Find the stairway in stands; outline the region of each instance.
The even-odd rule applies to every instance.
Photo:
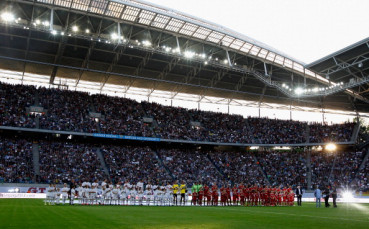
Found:
[[[105,162],[105,160],[100,148],[96,148],[96,151],[95,151],[101,164],[101,168],[103,168],[104,172],[108,178],[109,177],[110,177],[108,168]]]
[[[32,146],[33,160],[33,165],[34,173],[33,182],[37,182],[36,176],[37,177],[41,176],[40,175],[40,167],[39,160],[40,156],[39,151],[39,147],[38,143],[34,142]]]
[[[258,168],[260,173],[263,174],[264,178],[267,182],[270,187],[271,185],[271,183],[266,173],[263,169],[261,165],[261,163],[257,156],[253,153],[252,154],[253,158],[255,163],[259,162],[258,164]]]
[[[221,168],[219,168],[211,158],[209,154],[206,154],[207,158],[211,163],[217,170],[221,176],[222,176],[229,181],[229,179],[225,174]]]
[[[312,185],[312,177],[311,160],[311,151],[308,151],[306,154],[306,158],[307,174],[307,189],[309,190],[313,188]]]
[[[164,163],[163,160],[160,155],[156,149],[153,149],[154,155],[155,153],[156,158],[158,161],[161,167],[163,167],[166,171],[169,176],[174,180],[176,179],[173,174],[169,169]]]

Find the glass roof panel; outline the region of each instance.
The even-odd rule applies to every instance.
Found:
[[[199,26],[193,25],[195,24],[189,23],[187,22],[182,28],[179,32],[182,34],[191,35],[196,31]]]
[[[124,5],[119,3],[114,2],[110,2],[110,3],[106,12],[106,15],[109,16],[117,18],[119,18],[121,14],[124,7]]]
[[[121,18],[125,20],[132,21],[136,21],[136,19],[139,13],[140,9],[133,7],[129,6],[128,5],[125,9],[123,14]]]
[[[233,41],[235,38],[227,35],[224,37],[223,38],[221,42],[221,45],[228,47]]]
[[[149,25],[155,16],[155,13],[149,11],[143,10],[142,10],[139,17],[139,23],[147,25]]]
[[[292,68],[292,64],[293,64],[292,60],[285,58],[284,65],[285,66],[289,68]]]
[[[193,37],[195,37],[203,40],[207,38],[211,32],[211,30],[206,28],[200,27],[199,27],[195,33],[194,32]]]
[[[54,2],[54,0],[37,0],[37,2],[45,3],[49,4],[53,4]]]
[[[209,33],[208,40],[210,41],[218,44],[220,41],[224,36],[224,35],[225,34],[214,31],[212,31],[210,35]]]
[[[232,44],[231,43],[230,47],[238,50],[243,46],[245,42],[241,40],[237,39],[235,40],[234,40]]]
[[[302,65],[295,62],[293,62],[293,69],[299,71],[300,72],[304,72],[304,67]]]
[[[91,1],[92,0],[74,0],[72,4],[72,7],[71,8],[84,11],[87,11],[89,5]]]
[[[242,48],[239,50],[244,52],[247,53],[248,53],[253,45],[249,43],[246,42]]]
[[[90,7],[89,11],[95,13],[100,14],[104,14],[106,8],[109,2],[110,1],[98,0],[91,0]]]
[[[184,22],[180,20],[173,18],[171,18],[171,19],[166,27],[166,30],[175,31],[173,32],[178,32],[181,27],[183,26]]]
[[[279,55],[277,55],[274,62],[278,64],[283,65],[284,61],[284,57],[283,57]]]
[[[268,52],[270,53],[268,54],[266,59],[270,61],[274,61],[276,54],[272,52]]]
[[[163,15],[161,15],[160,14],[156,16],[153,21],[152,26],[159,28],[164,28],[166,24],[167,24],[170,19],[171,18]]]
[[[259,52],[258,57],[259,57],[264,59],[267,55],[268,54],[268,50],[264,49],[263,49]]]
[[[69,8],[71,6],[72,0],[55,0],[54,3],[55,5],[64,6],[62,7],[67,7]]]
[[[257,46],[254,45],[251,49],[250,51],[250,55],[251,54],[255,56],[258,54],[261,48]]]

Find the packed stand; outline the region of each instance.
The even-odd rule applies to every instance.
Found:
[[[60,130],[65,131],[84,132],[89,133],[93,132],[97,132],[97,124],[94,119],[89,116],[89,111],[93,110],[92,109],[92,105],[90,101],[90,97],[88,93],[80,92],[73,92],[65,90],[40,88],[38,91],[41,104],[46,110],[47,108],[47,113],[40,117],[40,129]]]
[[[288,143],[288,144],[305,143],[307,138],[305,137],[307,128],[307,123],[295,121],[287,120],[282,120],[262,118],[253,118],[249,117],[247,120],[250,126],[252,137],[257,140],[257,143],[266,144],[281,144]]]
[[[351,152],[337,152],[335,153],[336,157],[333,168],[329,183],[335,186],[344,185],[349,185],[355,179],[357,172],[358,169],[362,162],[363,153],[360,151],[357,152],[353,151]]]
[[[265,185],[267,184],[264,178],[264,176],[261,172],[257,161],[255,161],[255,157],[250,153],[240,152],[213,152],[209,153],[210,157],[217,167],[223,172],[225,177],[231,181],[232,183],[236,183],[240,184],[242,183],[251,185]]]
[[[231,115],[227,114],[196,110],[190,110],[189,112],[193,120],[200,122],[202,126],[206,131],[203,137],[205,141],[217,142],[238,143],[253,143],[253,139],[248,128],[246,121],[241,115]]]
[[[25,140],[19,140],[11,139],[0,137],[0,183],[31,183],[34,175],[33,162],[32,143]]]
[[[165,106],[155,103],[141,102],[142,106],[145,110],[148,115],[156,120],[157,124],[154,128],[156,136],[163,138],[170,139],[196,140],[203,140],[202,137],[201,130],[199,131],[196,129],[191,127],[190,122],[190,117],[187,110],[188,109]]]
[[[103,154],[106,164],[108,168],[111,179],[113,183],[124,182],[128,181],[136,183],[140,181],[147,183],[148,182],[155,183],[157,184],[171,182],[172,179],[165,170],[160,164],[158,159],[153,151],[148,147],[117,146],[108,146],[106,145],[101,147],[101,151]]]
[[[73,179],[77,182],[84,180],[101,180],[107,177],[106,176],[101,166],[101,164],[96,153],[96,148],[90,145],[64,142],[55,142],[41,141],[39,145],[40,161],[40,183],[54,183],[59,184]]]
[[[309,125],[310,129],[310,134],[309,139],[310,143],[331,142],[347,142],[351,141],[351,136],[352,138],[354,128],[356,124],[354,123],[345,123],[343,124],[326,125],[318,124],[311,124]]]
[[[100,129],[100,133],[111,134],[116,134],[136,136],[153,137],[153,132],[151,128],[150,129],[150,124],[144,123],[143,119],[146,115],[140,103],[130,99],[115,97],[109,97],[105,95],[92,95],[92,99],[93,103],[96,107],[96,112],[101,113],[103,118],[99,121]]]
[[[208,153],[195,150],[165,149],[161,149],[159,152],[160,157],[161,157],[164,164],[170,170],[173,175],[175,179],[186,182],[188,184],[193,184],[193,182],[200,182],[210,184],[214,182],[220,183],[224,181],[224,178],[216,168],[211,162],[208,157]]]
[[[272,186],[279,185],[300,185],[306,187],[307,181],[307,174],[306,157],[305,153],[301,152],[285,152],[274,151],[270,152],[259,152],[256,154],[260,164],[263,170],[266,174]]]
[[[3,126],[24,127],[27,128],[35,128],[36,124],[33,115],[27,114],[26,108],[35,104],[35,99],[36,90],[34,86],[12,85],[0,83],[0,125]]]

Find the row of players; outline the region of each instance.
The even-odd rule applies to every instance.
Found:
[[[256,206],[292,206],[294,202],[294,193],[291,188],[277,188],[253,186],[235,185],[232,187],[224,185],[219,189],[215,183],[210,187],[205,184],[194,183],[191,189],[191,194],[188,193],[186,185],[176,183],[172,185],[168,184],[164,186],[154,185],[149,183],[144,186],[143,182],[139,182],[135,185],[128,183],[114,185],[105,181],[99,186],[98,182],[91,183],[83,182],[78,188],[69,188],[65,183],[63,188],[59,189],[54,185],[50,185],[47,189],[46,201],[45,204],[59,204],[61,199],[64,205],[68,197],[72,205],[77,197],[82,205],[92,205],[96,204],[105,205],[143,205],[145,201],[145,205],[167,206],[178,205],[178,198],[180,205],[186,205],[190,196],[191,200],[189,204],[194,205],[218,206],[220,196],[220,205],[225,206],[233,205]]]

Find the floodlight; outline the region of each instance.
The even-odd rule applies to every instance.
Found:
[[[35,21],[36,25],[38,25],[42,22],[38,19]]]
[[[194,57],[195,55],[195,53],[191,51],[185,51],[184,54],[185,57],[190,59]]]
[[[91,30],[87,29],[86,28],[85,33],[89,34],[87,33],[90,33],[90,31]]]
[[[325,149],[329,151],[333,151],[336,150],[336,145],[332,143],[330,143],[326,145],[325,148]]]
[[[363,63],[361,61],[358,65],[359,68],[363,67]]]
[[[207,65],[208,63],[208,61],[205,61],[204,64]]]
[[[144,47],[145,45],[147,47],[152,45],[152,43],[150,41],[146,40],[145,39],[142,43]]]
[[[313,92],[318,92],[319,90],[318,86],[317,88],[316,86],[313,90]]]
[[[51,34],[56,35],[57,35],[57,31],[56,30],[52,30],[51,33]]]
[[[65,33],[63,32],[61,32],[62,37]]]
[[[45,26],[49,26],[50,25],[49,21],[44,21],[42,24]]]
[[[207,58],[206,57],[206,54],[203,53],[199,56],[203,59]]]
[[[118,35],[116,33],[112,33],[111,35],[111,39],[115,40],[118,39]]]
[[[165,47],[165,51],[168,52],[170,52],[171,48],[169,47]]]
[[[79,30],[77,26],[73,26],[72,29],[73,32],[77,32]]]
[[[15,18],[13,14],[9,12],[3,12],[1,15],[1,19],[6,22],[9,22],[14,21]]]
[[[287,85],[284,83],[283,82],[282,87],[285,87]]]
[[[228,64],[228,60],[226,58],[223,62],[224,64]]]
[[[352,202],[354,199],[354,197],[351,191],[347,190],[343,192],[342,195],[342,199],[346,202]]]
[[[302,88],[299,87],[295,89],[295,93],[298,95],[302,94],[304,91]]]

